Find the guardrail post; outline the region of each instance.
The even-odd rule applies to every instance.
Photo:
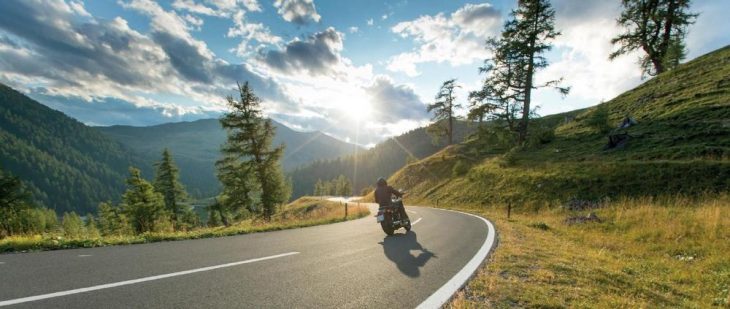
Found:
[[[508,203],[507,212],[507,219],[509,219],[511,215],[511,203],[512,202]]]
[[[345,219],[347,219],[348,215],[348,205],[347,203],[343,204],[345,205]]]

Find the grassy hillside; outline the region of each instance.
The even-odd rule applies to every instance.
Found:
[[[60,112],[51,109],[0,83],[0,164],[4,169],[21,178],[31,191],[35,200],[60,213],[71,210],[81,213],[95,210],[98,202],[117,199],[123,191],[128,167],[133,164],[148,172],[150,168],[132,152],[108,137]]]
[[[140,153],[151,163],[159,160],[164,148],[169,148],[173,154],[174,158],[180,169],[181,180],[192,194],[199,197],[205,197],[217,194],[220,186],[215,174],[215,161],[220,158],[220,146],[226,141],[226,134],[217,119],[206,119],[190,122],[171,123],[146,127],[119,126],[103,127],[96,127],[103,133]],[[319,132],[301,132],[295,131],[281,124],[273,122],[277,129],[273,144],[276,145],[284,143],[286,147],[282,163],[284,170],[290,170],[301,165],[324,159],[330,159],[353,153],[357,150],[358,146],[341,141]]]
[[[544,126],[553,128],[554,136],[550,141],[512,150],[475,140],[451,147],[398,171],[390,180],[397,186],[409,189],[414,199],[483,205],[513,202],[521,207],[538,207],[550,205],[560,205],[570,199],[592,200],[635,196],[676,194],[697,195],[702,193],[725,192],[730,189],[730,47],[726,47],[682,65],[674,70],[656,77],[612,100],[582,111],[550,116],[534,120],[533,127]],[[631,136],[625,145],[614,149],[604,150],[609,134],[626,132]],[[637,124],[626,129],[616,129],[626,116],[636,119]]]
[[[550,127],[555,135],[545,134],[542,142],[514,149],[475,139],[448,148],[398,171],[389,179],[394,186],[410,190],[406,203],[461,209],[489,218],[496,224],[500,240],[498,248],[471,282],[448,306],[454,308],[495,307],[539,307],[543,308],[590,307],[613,308],[730,306],[730,198],[730,47],[726,47],[687,63],[609,101],[588,109],[535,119],[532,127]],[[623,146],[605,150],[609,134],[629,133],[630,138]],[[616,128],[627,116],[635,119],[638,124],[625,129]],[[511,219],[506,217],[508,204],[513,208]]]

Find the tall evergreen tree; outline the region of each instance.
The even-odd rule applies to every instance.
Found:
[[[643,74],[653,76],[674,68],[686,55],[684,40],[688,26],[694,23],[698,14],[688,12],[691,0],[622,0],[623,11],[617,22],[626,31],[612,39],[611,43],[619,46],[619,49],[610,54],[609,58],[613,60],[617,57],[641,49],[645,54],[639,59]]]
[[[323,187],[324,185],[321,179],[318,179],[314,187],[314,194],[315,196],[319,196],[324,195],[323,192]]]
[[[187,199],[187,194],[183,186],[179,180],[179,170],[173,161],[172,156],[169,150],[165,148],[162,154],[162,160],[154,165],[157,167],[154,183],[155,191],[163,195],[165,207],[171,213],[173,221],[177,221],[178,217],[188,209],[184,203]]]
[[[272,148],[271,144],[275,129],[270,120],[263,118],[260,101],[246,81],[243,86],[239,85],[239,101],[230,96],[227,99],[230,111],[220,120],[228,135],[227,141],[222,148],[223,158],[217,162],[218,176],[223,185],[224,202],[228,208],[237,209],[245,207],[269,220],[276,210],[276,206],[288,200],[286,182],[282,171],[280,162],[283,152],[283,145]]]
[[[30,195],[25,189],[20,179],[4,171],[0,167],[0,239],[4,234],[9,235],[17,233],[22,229],[21,222],[21,212],[32,207],[29,201]]]
[[[133,167],[129,169],[130,176],[127,180],[128,190],[123,194],[121,207],[124,213],[130,220],[134,228],[137,233],[142,233],[150,231],[156,231],[164,221],[168,220],[170,214],[165,207],[163,195],[155,191],[153,186],[141,177],[140,170]]]
[[[561,34],[554,29],[555,13],[548,0],[519,0],[517,9],[512,11],[510,20],[506,22],[500,38],[488,41],[488,47],[494,52],[494,56],[480,70],[491,75],[484,82],[483,90],[472,93],[470,98],[480,103],[472,106],[472,117],[482,117],[486,113],[496,112],[498,116],[506,121],[510,129],[517,131],[517,140],[519,144],[523,144],[527,138],[529,119],[534,113],[532,109],[532,90],[544,87],[555,87],[563,96],[569,92],[569,88],[559,86],[562,79],[549,81],[541,85],[535,85],[534,80],[535,73],[540,69],[547,67],[548,63],[543,54],[551,49],[550,41]],[[514,122],[515,118],[520,118],[516,126]]]
[[[437,141],[441,136],[446,136],[448,145],[453,144],[453,135],[454,109],[461,107],[459,104],[455,104],[454,88],[460,87],[455,84],[456,79],[450,79],[443,83],[435,97],[435,102],[428,105],[427,110],[429,113],[433,111],[434,115],[432,119],[438,124],[430,127],[429,128],[429,132]]]

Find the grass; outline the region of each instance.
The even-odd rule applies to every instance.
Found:
[[[364,206],[348,205],[348,213],[346,219],[343,205],[338,202],[328,201],[310,197],[303,197],[285,206],[268,222],[255,219],[248,219],[227,227],[203,227],[187,231],[148,233],[137,235],[128,235],[68,238],[62,237],[63,233],[52,233],[41,235],[24,235],[8,237],[0,240],[0,252],[11,252],[79,248],[146,243],[164,241],[218,237],[288,229],[333,223],[360,218],[369,215],[369,210]]]
[[[641,308],[664,307],[700,308],[713,306],[730,307],[730,195],[725,195],[701,198],[629,199],[605,203],[603,208],[592,210],[604,221],[570,225],[564,223],[567,217],[587,214],[560,209],[514,213],[508,221],[505,207],[462,207],[457,209],[478,214],[491,219],[496,225],[499,235],[499,245],[468,285],[450,304],[450,308],[495,308],[518,307],[549,308]]]

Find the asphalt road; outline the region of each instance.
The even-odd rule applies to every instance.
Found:
[[[298,229],[227,237],[111,247],[0,255],[0,304],[20,308],[313,308],[333,307],[342,308],[412,308],[421,304],[457,274],[482,248],[488,235],[487,225],[479,218],[449,211],[418,207],[407,207],[412,222],[417,222],[408,234],[402,228],[393,236],[386,237],[372,216],[348,222]]]

